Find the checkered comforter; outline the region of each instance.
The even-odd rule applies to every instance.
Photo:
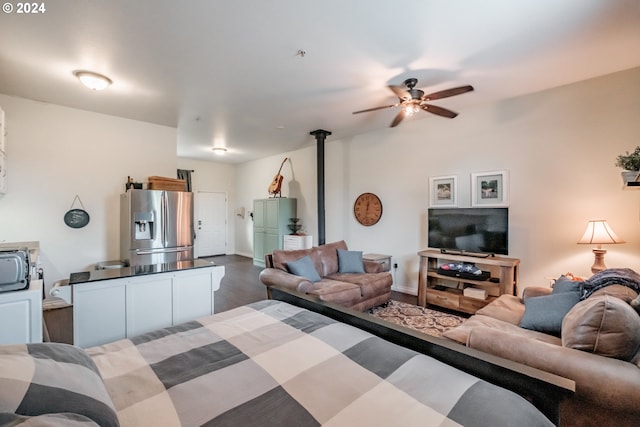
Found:
[[[263,301],[178,326],[88,349],[102,376],[122,426],[365,426],[547,426],[552,424],[526,400],[515,394],[478,379],[428,357],[390,343],[363,331],[301,308],[277,301]]]

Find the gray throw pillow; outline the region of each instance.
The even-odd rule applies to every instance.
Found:
[[[565,316],[580,300],[580,293],[575,291],[569,291],[535,297],[530,297],[525,300],[525,311],[520,323],[520,327],[554,335],[559,336],[562,329],[562,322]]]
[[[339,249],[337,251],[338,255],[338,259],[339,273],[364,273],[364,266],[361,251],[351,251]]]
[[[321,278],[316,269],[311,258],[307,255],[295,261],[291,261],[286,263],[289,272],[295,275],[299,276],[304,277],[312,282],[317,282],[321,280]]]

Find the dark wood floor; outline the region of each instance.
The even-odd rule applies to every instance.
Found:
[[[208,259],[225,266],[225,275],[221,282],[220,289],[215,292],[214,300],[216,313],[261,300],[267,298],[265,286],[260,282],[258,277],[262,267],[254,266],[251,258],[238,255],[224,255],[222,256],[208,257]],[[417,304],[417,297],[393,291],[391,299],[412,304]]]

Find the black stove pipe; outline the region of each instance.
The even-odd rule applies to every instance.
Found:
[[[309,134],[315,136],[317,143],[317,188],[318,224],[318,245],[322,245],[326,243],[325,226],[325,175],[324,146],[325,137],[333,134],[329,131],[319,129],[311,132]]]

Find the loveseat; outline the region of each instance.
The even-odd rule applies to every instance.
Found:
[[[392,278],[391,273],[381,271],[382,264],[362,259],[362,252],[348,250],[344,240],[306,249],[296,250],[275,250],[264,258],[266,267],[259,275],[260,280],[267,288],[267,296],[271,299],[270,286],[279,286],[317,297],[323,301],[332,302],[359,311],[363,311],[388,302],[391,294]]]
[[[510,295],[503,295],[478,311],[458,327],[445,332],[444,337],[476,349],[558,375],[575,381],[575,394],[560,404],[560,426],[640,426],[640,316],[629,303],[638,297],[639,281],[635,284],[616,280],[616,274],[606,270],[584,281],[561,276],[552,288],[528,287],[524,289],[522,298]],[[602,286],[589,288],[590,281],[595,284],[599,279],[612,279],[599,281]],[[635,279],[640,277],[633,272]]]

